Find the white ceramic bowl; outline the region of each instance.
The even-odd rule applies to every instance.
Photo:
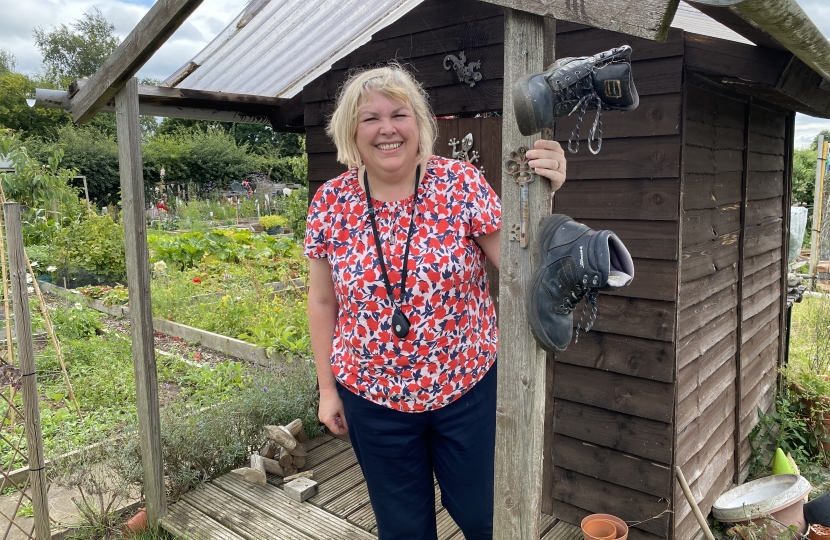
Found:
[[[716,500],[712,508],[712,513],[714,517],[723,522],[738,522],[756,519],[763,515],[768,515],[778,511],[804,498],[811,489],[811,485],[804,477],[794,474],[780,474],[762,478],[743,484],[724,493]]]

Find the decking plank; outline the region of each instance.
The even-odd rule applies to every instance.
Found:
[[[366,495],[366,503],[347,516],[347,520],[357,526],[369,531],[376,529],[376,521],[372,506],[371,505],[368,500],[368,492]]]
[[[324,482],[320,482],[318,495],[310,498],[309,501],[319,506],[323,507],[333,500],[356,487],[365,481],[361,470],[358,464],[354,464],[337,475]]]
[[[185,501],[180,501],[168,508],[168,514],[160,520],[161,527],[176,536],[185,540],[246,540],[245,538],[228,529]]]
[[[369,503],[369,497],[366,483],[364,480],[361,484],[325,505],[324,509],[342,518],[349,518],[350,514],[362,508]]]
[[[578,540],[581,536],[581,531],[580,527],[561,521],[557,521],[547,534],[541,540]]]
[[[444,507],[436,514],[437,534],[438,540],[450,540],[460,529]]]
[[[316,438],[306,443],[308,455],[305,466],[301,469],[304,471],[312,470],[316,467],[323,469],[322,465],[327,461],[339,455],[348,450],[353,454],[349,443],[336,438],[325,435]],[[267,482],[275,486],[281,486],[283,483],[283,477],[271,474],[267,474]],[[318,474],[322,474],[322,470],[314,470],[315,478],[319,483]],[[324,438],[325,440],[319,441]]]
[[[269,484],[262,486],[250,484],[230,473],[214,481],[216,485],[230,494],[276,518],[291,524],[298,529],[315,533],[316,540],[341,540],[346,537],[352,540],[375,540],[375,537],[363,530],[312,504],[304,503],[298,503],[290,499],[278,488]]]
[[[185,495],[183,499],[229,529],[251,540],[259,540],[263,538],[278,538],[282,540],[315,540],[315,537],[298,530],[290,525],[251,506],[234,497],[228,496],[227,492],[211,484],[207,484]]]

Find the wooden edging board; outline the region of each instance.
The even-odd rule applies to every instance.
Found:
[[[230,356],[259,365],[269,367],[278,366],[284,362],[284,358],[278,354],[274,354],[270,359],[266,354],[266,349],[238,339],[210,332],[165,319],[153,317],[153,330],[172,337],[177,337],[187,342],[194,343]],[[102,301],[87,297],[75,291],[65,289],[56,285],[44,282],[38,282],[44,291],[80,302],[91,308],[116,317],[124,317],[129,315],[129,308],[121,306],[105,306]]]

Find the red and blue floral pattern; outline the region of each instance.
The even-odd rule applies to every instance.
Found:
[[[358,181],[356,168],[326,183],[318,190],[310,204],[304,254],[311,258],[329,258],[339,310],[331,354],[332,369],[337,380],[351,391],[378,404],[409,413],[437,409],[457,399],[476,384],[496,359],[498,335],[494,307],[490,298],[483,253],[473,239],[500,230],[501,208],[499,199],[476,168],[464,162],[433,156],[428,162],[426,174],[419,187],[415,227],[411,243],[404,299],[400,302],[402,262],[414,197],[394,202],[373,201],[384,257],[396,300],[412,325],[409,334],[401,340],[390,330],[393,307],[384,284],[366,210],[367,198]]]

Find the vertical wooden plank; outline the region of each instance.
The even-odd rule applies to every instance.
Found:
[[[516,540],[540,538],[539,521],[541,506],[543,448],[545,424],[546,353],[536,343],[528,329],[525,305],[525,292],[530,283],[533,268],[539,266],[541,253],[534,253],[537,229],[541,218],[548,214],[550,186],[546,180],[538,180],[529,185],[530,213],[527,250],[510,240],[507,231],[519,224],[519,190],[510,176],[502,172],[502,229],[500,255],[500,332],[496,438],[494,538],[498,540]],[[532,147],[534,138],[520,135],[515,119],[511,97],[514,84],[522,75],[543,70],[544,47],[553,47],[554,41],[545,42],[543,17],[505,8],[504,89],[502,136],[502,165],[519,146]]]
[[[779,393],[783,391],[784,379],[779,370],[786,364],[788,354],[789,320],[787,306],[787,285],[790,220],[791,216],[792,178],[793,170],[792,166],[794,149],[794,134],[795,112],[791,111],[787,120],[785,132],[785,163],[784,186],[782,201],[783,207],[783,221],[782,232],[783,236],[781,266],[781,304],[779,328],[782,329],[779,333],[779,357],[778,361],[779,373],[777,377],[777,387]]]
[[[22,397],[25,413],[25,425],[28,455],[29,476],[32,487],[32,499],[35,524],[35,534],[38,539],[46,539],[51,537],[42,436],[30,313],[27,290],[27,265],[24,247],[19,203],[4,203],[3,208],[6,225],[8,249],[8,256],[15,327],[17,338],[19,363],[22,381]]]
[[[138,106],[138,80],[132,77],[116,95],[116,118],[125,246],[131,326],[132,349],[135,376],[137,409],[148,523],[154,530],[158,525],[158,520],[166,514],[167,508],[162,455],[157,372],[154,348],[150,290],[149,262],[146,232],[141,140]]]
[[[753,98],[749,97],[745,107],[743,165],[741,181],[740,223],[738,248],[739,252],[738,261],[737,301],[736,312],[737,317],[736,338],[737,345],[735,356],[736,369],[735,384],[735,426],[734,471],[733,482],[739,485],[740,481],[741,462],[740,458],[741,436],[740,422],[742,415],[742,395],[743,369],[742,346],[743,308],[744,256],[745,248],[746,226],[747,189],[750,150],[749,146],[751,114]]]

